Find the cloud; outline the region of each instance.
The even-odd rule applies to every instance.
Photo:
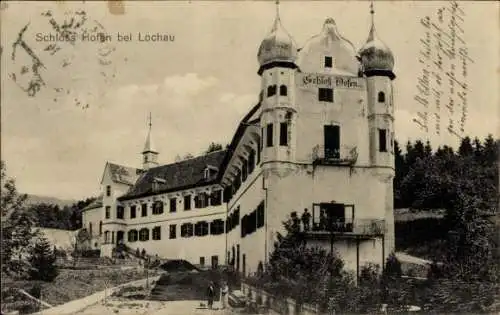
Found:
[[[209,77],[201,78],[195,73],[188,73],[184,75],[169,76],[165,78],[161,87],[163,89],[182,95],[195,95],[200,93],[205,90],[213,87],[217,85],[218,81],[215,77]]]

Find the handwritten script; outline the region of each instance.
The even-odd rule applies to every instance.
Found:
[[[467,119],[468,95],[469,88],[468,83],[468,72],[469,64],[474,62],[469,55],[467,45],[464,39],[464,28],[465,14],[458,2],[452,1],[447,5],[438,8],[433,16],[426,16],[420,19],[420,24],[423,30],[423,36],[419,38],[420,48],[418,60],[421,65],[416,84],[417,92],[414,98],[418,105],[418,111],[413,120],[423,131],[428,132],[433,129],[437,135],[441,135],[443,129],[460,138],[464,133],[465,124]]]
[[[76,35],[85,36],[95,36],[100,39],[105,37],[96,35],[107,33],[105,29],[98,21],[90,19],[86,12],[82,10],[72,11],[65,11],[63,15],[48,10],[41,13],[42,18],[47,20],[49,29],[62,38],[69,39],[64,41],[55,41],[48,44],[39,41],[44,47],[36,47],[31,45],[37,44],[36,37],[29,33],[30,23],[26,24],[19,32],[16,40],[12,45],[11,59],[17,70],[9,74],[11,80],[15,83],[30,97],[35,97],[44,87],[53,90],[54,102],[57,102],[58,98],[67,96],[72,92],[59,86],[49,86],[43,76],[48,71],[43,59],[57,58],[62,71],[71,71],[71,66],[75,58],[74,52],[79,48],[75,39]],[[104,79],[104,83],[109,83],[115,76],[115,71],[106,70],[111,64],[111,54],[117,49],[101,39],[97,44],[97,60],[101,75]],[[75,106],[88,109],[89,103],[79,97],[74,97]]]

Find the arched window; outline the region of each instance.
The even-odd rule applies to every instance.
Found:
[[[128,233],[128,240],[129,242],[133,242],[137,241],[138,237],[138,233],[137,230],[130,230]]]
[[[281,85],[280,88],[280,96],[287,96],[287,86],[285,85]]]
[[[385,102],[385,93],[383,92],[379,92],[378,95],[378,102],[382,102],[381,103]]]
[[[99,235],[102,235],[102,221],[100,221],[99,226]]]
[[[275,85],[270,85],[269,87],[268,85],[267,92],[267,97],[270,97],[275,95],[276,94],[277,86]]]
[[[142,241],[148,241],[149,239],[149,230],[146,228],[144,228],[140,230],[139,235],[139,240]]]

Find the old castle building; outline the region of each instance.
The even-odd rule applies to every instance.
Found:
[[[133,249],[138,248],[165,258],[183,258],[193,263],[208,264],[230,263],[245,274],[255,272],[260,262],[265,263],[273,247],[277,232],[283,231],[282,222],[294,211],[300,217],[306,208],[311,220],[303,226],[310,243],[335,248],[342,256],[348,268],[355,270],[369,261],[381,265],[394,246],[393,186],[394,168],[394,132],[393,73],[394,59],[391,52],[377,36],[373,20],[366,43],[358,52],[351,43],[341,35],[333,18],[326,19],[320,33],[310,38],[300,50],[282,25],[278,10],[270,33],[263,40],[258,51],[259,74],[261,81],[260,100],[241,121],[227,149],[171,164],[158,165],[158,155],[151,140],[151,125],[143,153],[143,167],[138,169],[107,163],[101,180],[102,198],[83,213],[84,226],[90,231],[102,255],[109,255],[117,242],[123,242]]]

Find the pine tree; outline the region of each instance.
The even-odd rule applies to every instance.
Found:
[[[471,141],[470,136],[469,138],[468,136],[463,138],[459,147],[458,152],[460,156],[464,157],[472,155],[474,151]]]
[[[56,253],[52,250],[52,246],[49,242],[45,237],[39,237],[36,242],[31,252],[30,262],[32,267],[31,276],[32,280],[40,280],[49,282],[55,279],[58,274],[58,270],[55,264],[56,260]]]

